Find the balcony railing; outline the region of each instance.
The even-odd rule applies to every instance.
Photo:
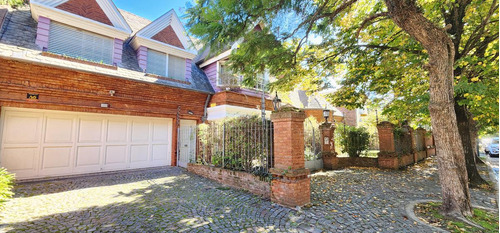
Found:
[[[241,76],[237,76],[233,74],[224,72],[219,72],[219,76],[218,78],[217,85],[221,87],[240,87],[242,83],[242,78]]]
[[[257,90],[261,91],[267,85],[263,84],[262,85],[262,80],[258,80],[256,85],[254,86],[248,86],[243,84],[243,78],[242,76],[238,76],[230,73],[224,72],[219,72],[219,78],[218,76],[217,86],[225,88],[243,88]]]

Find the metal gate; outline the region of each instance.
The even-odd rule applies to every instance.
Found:
[[[179,135],[178,154],[177,166],[183,167],[187,167],[187,163],[195,163],[196,155],[196,129],[197,131],[196,121],[190,120],[181,120],[178,135]]]

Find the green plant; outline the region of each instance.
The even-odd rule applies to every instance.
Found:
[[[305,148],[304,146],[305,159],[308,161],[315,160],[321,157],[322,148],[321,137],[321,133],[319,129],[319,125],[316,119],[312,116],[309,116],[304,122],[304,136]]]
[[[351,157],[359,157],[363,151],[366,151],[369,147],[370,134],[367,132],[365,128],[358,128],[349,126],[345,126],[345,128],[340,131],[340,143],[342,147],[342,152],[347,153]]]
[[[395,146],[396,154],[400,157],[404,155],[410,154],[412,150],[412,140],[411,135],[407,126],[398,126],[393,129],[394,137],[394,142]]]
[[[270,122],[266,121],[264,126],[262,120],[259,116],[242,116],[244,117],[232,118],[227,119],[222,122],[213,122],[209,124],[203,124],[198,127],[198,138],[200,151],[199,151],[201,159],[211,165],[233,170],[241,170],[251,172],[255,166],[270,167],[270,156],[272,153],[272,136],[270,126]]]
[[[14,193],[11,191],[14,183],[14,175],[10,173],[4,168],[0,168],[0,211],[3,207],[4,203],[12,197]]]
[[[24,0],[0,0],[0,5],[10,5],[11,7],[16,8],[24,5],[26,1]]]

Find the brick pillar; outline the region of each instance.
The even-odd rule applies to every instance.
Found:
[[[426,156],[428,157],[436,155],[435,145],[434,143],[434,139],[432,133],[432,131],[428,131],[430,132],[426,132],[425,138]]]
[[[321,132],[322,148],[322,157],[325,170],[326,169],[336,169],[338,166],[338,158],[336,157],[337,153],[335,152],[334,133],[334,132],[336,128],[334,124],[328,123],[323,123],[320,127]]]
[[[305,168],[304,145],[304,128],[303,123],[305,119],[304,112],[285,111],[281,112],[273,112],[271,119],[274,125],[274,167],[269,170],[273,176],[271,191],[271,200],[279,204],[290,207],[302,206],[306,204],[310,203],[310,185],[309,170]]]
[[[378,154],[378,159],[379,167],[383,168],[398,169],[399,167],[399,161],[395,150],[394,135],[394,126],[391,122],[384,121],[377,125],[379,140],[379,147],[380,151]]]
[[[412,155],[413,159],[413,163],[416,163],[418,161],[417,156],[416,143],[415,134],[415,130],[411,127],[408,125],[401,126],[407,129],[409,133],[411,140],[411,149],[410,154]]]
[[[420,127],[416,129],[416,134],[419,142],[421,143],[420,148],[417,148],[417,155],[418,153],[417,161],[420,161],[426,158],[425,145],[425,134],[426,130]]]

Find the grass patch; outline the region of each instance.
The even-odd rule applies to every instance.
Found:
[[[475,216],[468,218],[469,220],[484,228],[485,229],[481,229],[470,225],[462,221],[456,219],[443,216],[440,212],[441,203],[433,202],[426,203],[421,203],[416,205],[414,210],[417,216],[422,220],[433,226],[441,228],[454,233],[469,232],[484,232],[488,233],[493,232],[498,232],[499,226],[499,220],[498,213],[486,211],[486,210],[474,208],[473,211]]]

